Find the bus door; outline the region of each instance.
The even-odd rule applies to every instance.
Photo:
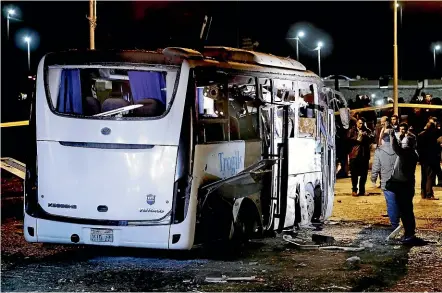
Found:
[[[286,214],[288,209],[287,202],[288,165],[288,140],[291,132],[293,132],[293,120],[289,119],[289,106],[278,106],[274,105],[262,108],[261,113],[264,136],[263,143],[263,156],[276,159],[276,163],[273,166],[271,177],[268,184],[267,195],[270,194],[266,201],[262,199],[263,209],[264,223],[268,229],[276,229],[281,230],[287,225]],[[285,219],[283,222],[279,219]]]
[[[329,109],[327,115],[327,151],[328,168],[327,169],[329,174],[323,184],[326,185],[327,191],[323,199],[323,208],[324,206],[323,214],[326,219],[331,216],[333,205],[334,191],[334,187],[336,179],[336,159],[335,136],[335,117],[333,109]]]

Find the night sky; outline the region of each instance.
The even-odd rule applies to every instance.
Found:
[[[119,2],[97,1],[97,11],[96,48],[128,48],[153,49],[170,46],[196,47],[204,15],[209,13],[213,18],[207,45],[221,45],[237,47],[243,37],[249,37],[259,42],[258,51],[284,56],[296,57],[295,42],[286,39],[295,28],[302,27],[306,34],[300,49],[300,61],[313,71],[317,72],[317,54],[312,50],[319,39],[324,42],[322,61],[322,76],[341,74],[353,77],[357,75],[369,78],[377,78],[382,75],[393,75],[393,15],[392,2],[331,1],[289,2],[253,2],[249,1],[211,2]],[[12,103],[23,83],[17,82],[28,75],[26,49],[21,37],[22,31],[30,29],[38,33],[39,45],[31,53],[31,70],[34,74],[39,60],[47,52],[73,48],[84,49],[89,46],[88,2],[55,2],[2,2],[2,121],[10,120]],[[403,4],[403,21],[399,33],[400,76],[404,79],[434,78],[432,44],[442,40],[442,2],[408,1]],[[18,18],[24,21],[11,21],[10,42],[6,37],[5,9],[9,6],[15,6],[19,12]],[[439,79],[442,65],[442,54],[438,54]]]

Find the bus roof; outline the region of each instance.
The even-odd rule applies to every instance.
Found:
[[[176,47],[169,47],[162,50],[153,51],[139,50],[73,50],[47,54],[45,60],[46,66],[57,65],[63,65],[96,64],[125,62],[137,64],[147,63],[165,65],[180,65],[185,60],[205,61],[212,64],[214,60],[221,63],[236,63],[267,68],[272,68],[292,71],[293,70],[313,75],[313,73],[307,70],[305,66],[296,60],[253,51],[219,46],[210,46],[205,48],[200,52],[192,49]]]

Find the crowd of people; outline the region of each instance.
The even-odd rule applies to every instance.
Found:
[[[421,165],[421,198],[427,200],[439,200],[434,195],[433,188],[436,184],[436,177],[438,180],[437,185],[442,186],[442,174],[440,165],[442,146],[442,132],[437,118],[432,116],[428,117],[427,122],[423,130],[417,135],[411,131],[409,125],[405,122],[401,122],[397,115],[382,117],[379,125],[372,130],[367,126],[366,118],[358,116],[353,119],[354,123],[347,132],[346,142],[349,150],[348,155],[352,186],[352,196],[362,196],[367,195],[365,189],[369,167],[371,145],[376,144],[371,172],[371,181],[375,187],[379,177],[380,187],[383,191],[387,205],[387,212],[393,229],[398,228],[401,219],[405,232],[401,240],[406,244],[414,244],[422,240],[415,236],[415,220],[413,210],[413,200],[415,188],[415,174],[417,163]]]
[[[356,95],[355,99],[348,99],[348,107],[351,109],[358,109],[360,108],[376,106],[375,102],[379,102],[383,105],[393,103],[393,99],[390,97],[385,97],[381,98],[373,99],[367,95]],[[430,94],[428,94],[421,90],[416,90],[415,94],[410,99],[409,103],[414,104],[440,105],[442,105],[442,99],[438,97],[434,97]],[[405,103],[405,99],[403,97],[399,97],[398,100],[399,103]]]

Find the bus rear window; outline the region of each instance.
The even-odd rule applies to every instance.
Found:
[[[88,117],[117,117],[121,118],[128,117],[160,117],[167,111],[171,101],[177,76],[177,71],[147,71],[111,68],[49,68],[48,82],[51,101],[55,111],[61,114],[67,114]]]

